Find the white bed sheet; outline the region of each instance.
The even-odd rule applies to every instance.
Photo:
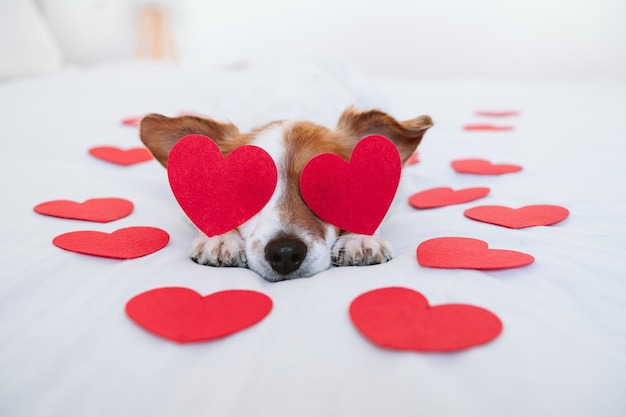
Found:
[[[271,284],[247,269],[213,268],[193,264],[186,256],[194,232],[170,194],[164,170],[154,161],[124,168],[91,158],[86,149],[96,145],[137,146],[137,130],[118,123],[123,117],[154,111],[172,115],[182,110],[216,112],[228,87],[244,81],[245,72],[213,73],[146,64],[105,67],[0,84],[2,230],[0,245],[0,415],[8,417],[79,416],[457,416],[626,416],[626,215],[626,163],[626,82],[620,81],[473,82],[457,81],[378,80],[377,88],[387,110],[400,119],[428,113],[437,121],[420,148],[421,163],[406,169],[397,200],[381,230],[398,255],[388,264],[368,267],[332,268],[311,278]],[[349,321],[348,304],[367,290],[399,285],[422,292],[432,304],[465,303],[485,307],[499,316],[505,327],[500,337],[486,345],[450,355],[381,350],[364,339]],[[256,326],[215,342],[180,345],[152,336],[125,317],[124,304],[140,292],[164,286],[183,286],[205,294],[227,289],[252,289],[269,295],[275,303],[271,314]],[[414,249],[424,240],[443,236],[463,236],[486,240],[491,246],[531,253],[537,260],[528,267],[489,272],[433,269],[418,266]],[[80,255],[53,247],[51,239],[64,232],[89,229],[108,232],[126,226],[153,226],[167,230],[172,240],[163,250],[140,259],[121,261]],[[513,230],[465,219],[463,209],[484,204],[508,205],[555,204],[570,209],[570,217],[555,226]],[[136,203],[132,215],[106,225],[41,216],[31,210],[38,203],[58,199],[83,200],[98,197],[123,197]],[[405,203],[411,193],[438,186],[489,186],[491,195],[477,202],[429,210],[414,210]],[[523,172],[496,177],[461,175],[449,168],[451,159],[477,157],[523,165]],[[484,109],[516,109],[521,116],[501,122],[515,125],[513,132],[491,133],[463,132],[463,124],[481,121],[472,112]],[[251,103],[263,105],[253,93]]]

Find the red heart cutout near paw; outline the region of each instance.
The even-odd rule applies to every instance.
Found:
[[[102,160],[121,165],[131,165],[152,160],[153,156],[148,149],[140,147],[127,149],[122,149],[117,147],[107,146],[100,147],[94,147],[89,149],[89,153],[93,156]]]
[[[508,164],[492,164],[490,161],[481,159],[464,159],[460,160],[455,160],[451,162],[451,165],[456,172],[461,173],[483,175],[498,175],[517,172],[522,170],[522,167],[518,165]]]
[[[389,209],[399,184],[401,169],[401,162],[397,148],[390,140],[382,136],[373,135],[361,139],[354,148],[350,160],[346,161],[336,154],[322,154],[315,157],[305,166],[299,183],[303,199],[312,211],[324,221],[349,232],[372,235],[378,227]]]
[[[535,226],[548,226],[559,222],[568,217],[569,211],[565,208],[559,206],[549,205],[532,205],[515,209],[503,206],[481,206],[468,209],[464,213],[465,216],[474,220],[506,227],[516,229]]]
[[[358,330],[373,343],[384,348],[425,352],[449,352],[461,350],[484,344],[494,339],[501,333],[502,324],[497,316],[485,309],[475,306],[460,304],[449,304],[430,307],[425,297],[418,292],[406,288],[390,287],[375,290],[362,294],[351,303],[350,310],[351,319]]]
[[[526,253],[508,250],[488,249],[488,244],[481,240],[462,237],[443,237],[428,240],[419,244],[416,253],[419,264],[426,267],[438,268],[490,270],[513,268],[528,265],[534,261],[534,257]]]
[[[513,126],[507,126],[487,124],[470,124],[464,126],[464,130],[467,131],[508,131],[513,130]]]
[[[105,223],[123,218],[129,215],[133,210],[134,206],[132,202],[128,200],[120,198],[99,198],[95,199],[89,199],[82,203],[66,200],[57,200],[41,203],[34,207],[34,211],[40,214],[56,217],[68,219],[82,220]]]
[[[129,227],[117,230],[110,234],[96,231],[78,231],[66,233],[58,236],[53,239],[53,244],[58,247],[69,251],[96,256],[119,259],[132,259],[148,255],[161,249],[166,246],[169,240],[169,235],[164,231],[160,229],[152,227]]]
[[[427,190],[411,195],[408,200],[410,205],[416,208],[421,209],[434,208],[473,201],[486,196],[490,191],[490,189],[486,187],[481,187],[467,188],[454,191],[451,187],[440,187]]]
[[[242,330],[255,324],[267,316],[272,308],[272,300],[265,295],[254,291],[244,290],[230,290],[214,293],[204,297],[196,292],[189,289],[176,287],[165,287],[151,290],[140,294],[132,298],[126,305],[126,313],[134,322],[143,328],[159,336],[181,343],[206,341],[224,337]]]
[[[275,164],[269,154],[259,147],[247,145],[235,149],[225,159],[213,140],[203,135],[189,135],[178,141],[171,151],[167,163],[167,168],[170,185],[176,199],[183,210],[194,224],[202,231],[209,236],[219,235],[234,229],[248,220],[256,214],[267,204],[275,189],[277,181],[277,172]]]

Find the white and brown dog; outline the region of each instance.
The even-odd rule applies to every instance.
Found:
[[[300,121],[295,122],[279,121],[271,123],[242,134],[235,125],[195,116],[185,116],[173,118],[152,114],[143,118],[140,128],[141,139],[163,166],[167,166],[169,152],[178,140],[190,134],[202,134],[214,140],[224,156],[242,145],[255,145],[265,150],[272,158],[278,170],[278,183],[271,199],[259,213],[236,229],[218,236],[208,237],[202,233],[193,240],[191,258],[202,265],[248,267],[269,281],[279,281],[311,276],[333,266],[380,264],[391,259],[394,253],[388,242],[380,237],[347,233],[323,221],[307,207],[300,193],[300,177],[305,166],[314,156],[332,152],[347,160],[358,141],[365,136],[373,134],[383,135],[392,140],[397,147],[403,163],[413,154],[427,129],[433,125],[431,117],[423,116],[401,122],[380,110],[359,111],[350,106],[341,115],[334,130],[310,122]]]

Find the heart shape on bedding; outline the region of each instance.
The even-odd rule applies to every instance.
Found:
[[[401,160],[396,146],[388,138],[378,135],[371,135],[360,140],[355,147],[348,162],[336,154],[324,154],[318,155],[309,161],[303,170],[300,182],[300,188],[303,199],[311,210],[324,221],[349,232],[372,235],[378,227],[389,209],[398,187],[401,171]]]
[[[498,175],[517,172],[522,170],[522,167],[518,165],[508,164],[494,164],[487,160],[481,159],[462,159],[458,160],[455,160],[450,163],[452,167],[456,172],[461,173],[483,175]]]
[[[464,213],[465,216],[474,220],[506,227],[516,229],[535,226],[548,226],[559,222],[568,217],[569,211],[563,207],[552,205],[531,205],[516,209],[503,206],[480,206],[468,209]]]
[[[128,200],[120,198],[98,198],[87,200],[81,203],[68,200],[58,200],[50,201],[39,204],[34,207],[34,211],[40,214],[56,217],[68,219],[82,220],[105,223],[123,218],[129,215],[133,210],[134,206],[132,202]]]
[[[463,350],[486,343],[494,339],[501,333],[502,323],[496,315],[483,308],[462,304],[449,304],[434,306],[429,306],[427,299],[420,293],[410,289],[398,287],[390,287],[370,291],[359,296],[351,303],[349,311],[352,321],[361,334],[373,343],[383,348],[424,352],[450,352]]]
[[[488,124],[469,124],[464,126],[464,131],[508,131],[513,130],[513,126],[496,125]]]
[[[215,142],[208,137],[194,134],[184,137],[175,144],[169,155],[167,169],[170,186],[177,201],[192,222],[203,232],[209,236],[219,235],[234,229],[248,220],[256,214],[267,204],[275,189],[277,181],[277,169],[270,155],[264,150],[256,146],[246,145],[237,148],[224,157]]]
[[[147,148],[141,147],[136,147],[128,149],[123,149],[112,146],[102,146],[89,149],[89,153],[96,158],[109,162],[121,165],[131,165],[152,160],[153,156]]]
[[[126,314],[138,325],[156,335],[180,343],[185,343],[211,340],[224,337],[240,331],[257,323],[267,316],[272,308],[272,300],[267,296],[258,292],[247,290],[230,290],[213,293],[204,297],[192,290],[178,287],[166,287],[147,291],[132,298],[126,305]]]
[[[524,266],[534,262],[534,257],[526,253],[508,250],[494,249],[489,249],[487,243],[481,240],[462,237],[443,237],[427,240],[419,244],[416,251],[417,260],[421,266],[436,268],[490,270],[504,269]]]
[[[486,196],[490,191],[490,189],[486,187],[478,187],[461,189],[456,191],[449,187],[439,187],[419,192],[410,196],[408,201],[411,206],[420,209],[434,208],[473,201]]]
[[[66,233],[58,236],[53,239],[53,244],[58,247],[66,250],[83,254],[118,259],[132,259],[148,255],[157,251],[166,246],[169,240],[168,233],[160,229],[152,227],[129,227],[114,231],[112,234],[96,231],[78,231]]]

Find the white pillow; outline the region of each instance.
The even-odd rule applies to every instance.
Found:
[[[61,51],[55,42],[42,16],[34,3],[30,0],[0,0],[0,79],[21,76],[39,74],[60,69],[63,62]]]

